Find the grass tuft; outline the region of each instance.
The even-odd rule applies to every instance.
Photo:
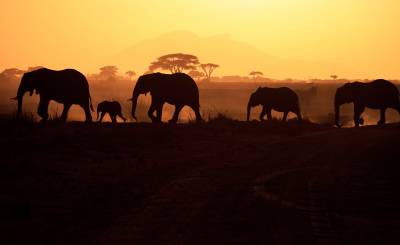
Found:
[[[219,112],[217,112],[217,114],[213,116],[211,115],[209,115],[208,123],[230,123],[238,121],[229,116],[225,113]]]

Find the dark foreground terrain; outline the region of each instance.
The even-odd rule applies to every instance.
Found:
[[[59,124],[17,123],[10,121],[1,121],[0,218],[0,244],[298,244],[399,244],[400,212],[400,168],[399,164],[400,124],[341,129],[307,123],[300,125],[295,122],[249,123],[221,120],[203,124],[165,125],[136,124],[102,125],[77,123]]]

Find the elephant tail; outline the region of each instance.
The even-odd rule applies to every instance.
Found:
[[[89,94],[89,102],[90,108],[92,112],[95,112],[94,108],[93,108],[91,96]]]

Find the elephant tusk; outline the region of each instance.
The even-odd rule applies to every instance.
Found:
[[[126,101],[132,101],[134,99],[130,98]]]

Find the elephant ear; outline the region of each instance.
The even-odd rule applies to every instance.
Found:
[[[42,88],[40,87],[42,87],[40,83],[36,82],[35,90],[35,94],[38,94],[36,95],[41,94],[42,90]]]

